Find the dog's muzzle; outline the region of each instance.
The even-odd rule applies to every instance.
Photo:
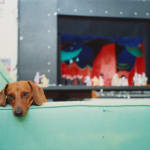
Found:
[[[23,110],[19,107],[17,108],[16,109],[14,113],[15,115],[19,117],[23,115]]]

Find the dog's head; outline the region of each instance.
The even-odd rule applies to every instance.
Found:
[[[47,100],[44,94],[44,92],[42,88],[41,88],[31,81],[19,81],[17,82],[11,83],[6,85],[5,89],[3,89],[0,93],[0,106],[5,106],[7,102],[8,103],[11,104],[13,108],[13,111],[14,115],[19,116],[23,116],[27,113],[28,109],[29,108],[31,104],[40,105],[44,102],[48,101]]]

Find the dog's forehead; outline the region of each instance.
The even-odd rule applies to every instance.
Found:
[[[31,90],[31,88],[27,81],[20,81],[18,82],[10,83],[7,88],[8,93],[10,91],[12,91],[17,90],[15,91],[19,90],[23,90],[21,91],[27,90]]]

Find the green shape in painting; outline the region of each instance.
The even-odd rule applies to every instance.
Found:
[[[140,48],[136,47],[127,47],[129,46],[126,47],[129,53],[136,57],[141,57],[142,56],[142,52]]]
[[[121,63],[117,64],[117,69],[122,70],[128,70],[130,66],[129,64],[125,63]]]
[[[71,59],[74,58],[79,55],[82,50],[82,48],[81,48],[79,49],[78,49],[72,52],[67,52],[63,50],[61,50],[61,62],[63,62]]]

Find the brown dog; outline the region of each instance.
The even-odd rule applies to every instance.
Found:
[[[5,106],[6,104],[7,103],[12,105],[13,109],[13,111],[14,115],[19,116],[17,117],[23,116],[27,113],[28,109],[29,108],[31,104],[40,105],[44,102],[47,102],[47,100],[44,94],[44,92],[42,88],[41,88],[31,81],[19,81],[17,82],[11,83],[7,84],[7,85],[0,93],[0,106]]]

